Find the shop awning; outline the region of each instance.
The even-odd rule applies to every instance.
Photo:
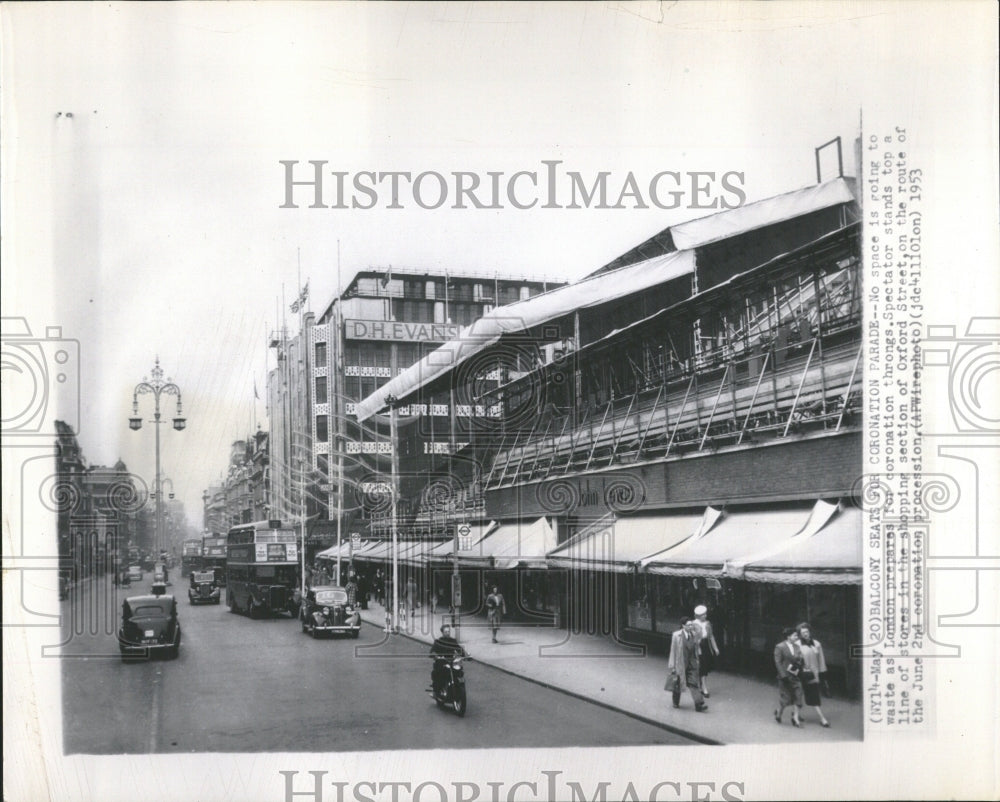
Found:
[[[810,507],[797,507],[792,509],[761,511],[742,511],[722,515],[710,528],[643,562],[645,569],[652,574],[679,576],[720,577],[726,575],[725,567],[728,562],[775,547],[804,530],[811,517]]]
[[[840,510],[820,531],[806,537],[795,536],[780,550],[766,557],[747,563],[744,568],[744,578],[749,581],[795,584],[859,584],[862,579],[862,547],[863,515],[861,510],[852,507]]]
[[[667,515],[618,518],[580,538],[571,540],[549,554],[547,559],[549,566],[578,570],[629,572],[646,557],[671,548],[696,533],[703,522],[703,514],[682,515]]]
[[[510,569],[519,567],[534,568],[547,568],[546,555],[556,548],[556,534],[546,518],[542,517],[532,522],[526,521],[501,524],[491,533],[467,550],[459,550],[458,555],[459,567],[481,567],[501,569]]]
[[[391,540],[378,540],[372,542],[370,546],[359,552],[357,552],[353,555],[355,560],[371,562],[391,559],[391,554],[392,544]],[[400,542],[400,547],[407,545],[407,542]]]
[[[422,551],[416,551],[408,555],[409,564],[442,563],[452,563],[455,549],[455,539],[451,538],[444,541],[436,541],[431,544],[432,547]],[[469,528],[469,535],[462,535],[463,540],[473,549],[488,535],[497,528],[497,523],[493,521],[464,524]]]
[[[518,334],[582,309],[589,308],[645,291],[650,288],[694,272],[694,251],[676,251],[598,275],[541,294],[527,300],[499,307],[477,320],[458,337],[431,352],[356,405],[356,417],[360,423],[385,407],[385,398],[391,394],[403,404],[417,390],[453,370],[470,358],[496,343],[505,335]]]
[[[314,559],[337,560],[338,552],[341,559],[348,559],[361,553],[372,547],[380,541],[363,540],[358,546],[352,550],[350,539],[345,538],[339,546],[334,545],[316,554]]]

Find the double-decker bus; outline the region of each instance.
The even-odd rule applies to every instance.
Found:
[[[202,557],[201,570],[205,571],[214,570],[217,585],[226,586],[227,542],[227,536],[216,533],[211,533],[203,536],[201,543],[201,551]]]
[[[252,617],[272,616],[281,613],[288,613],[294,618],[298,616],[300,597],[300,557],[296,533],[291,527],[281,525],[280,521],[273,520],[239,525],[229,530],[227,537],[227,603],[231,611],[246,614]]]
[[[192,571],[201,569],[202,545],[202,539],[188,539],[182,542],[182,553],[181,560],[182,576],[186,578]]]

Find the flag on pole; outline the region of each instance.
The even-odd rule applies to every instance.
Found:
[[[381,285],[383,288],[387,287],[390,282],[392,278],[392,268],[390,264],[386,273],[381,280]]]
[[[292,303],[290,308],[293,313],[297,313],[300,309],[304,307],[309,293],[309,285],[307,281],[296,300]]]
[[[260,398],[257,387],[255,376],[253,382],[254,395],[255,399],[259,400]]]

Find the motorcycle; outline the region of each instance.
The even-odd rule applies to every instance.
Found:
[[[467,709],[467,698],[464,674],[462,663],[464,657],[460,655],[455,655],[445,659],[440,659],[446,670],[437,688],[432,687],[428,692],[440,709],[449,708],[459,716],[464,716]]]

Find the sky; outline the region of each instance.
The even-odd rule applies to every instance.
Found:
[[[153,475],[153,427],[132,433],[127,426],[134,386],[150,373],[155,357],[182,391],[187,430],[163,432],[162,465],[193,524],[200,524],[201,494],[226,470],[230,444],[259,424],[266,429],[265,376],[273,361],[266,342],[302,283],[310,282],[310,308],[319,312],[357,269],[387,265],[577,279],[663,228],[707,213],[697,209],[423,209],[411,201],[402,209],[284,208],[283,160],[325,160],[329,171],[470,172],[540,170],[545,159],[590,177],[607,170],[615,187],[631,172],[641,181],[661,171],[739,171],[748,202],[814,183],[814,148],[840,135],[849,174],[863,109],[885,85],[919,88],[921,70],[929,70],[951,90],[935,100],[945,121],[983,100],[942,48],[914,63],[883,58],[928,21],[875,4],[814,5],[807,17],[793,4],[247,4],[42,4],[5,4],[3,13],[3,316],[24,318],[37,338],[51,325],[79,344],[79,361],[68,383],[79,388],[78,438],[90,464],[112,464],[119,458],[150,483]],[[946,146],[948,127],[928,121],[924,135]],[[145,397],[139,411],[150,418],[153,402]]]

